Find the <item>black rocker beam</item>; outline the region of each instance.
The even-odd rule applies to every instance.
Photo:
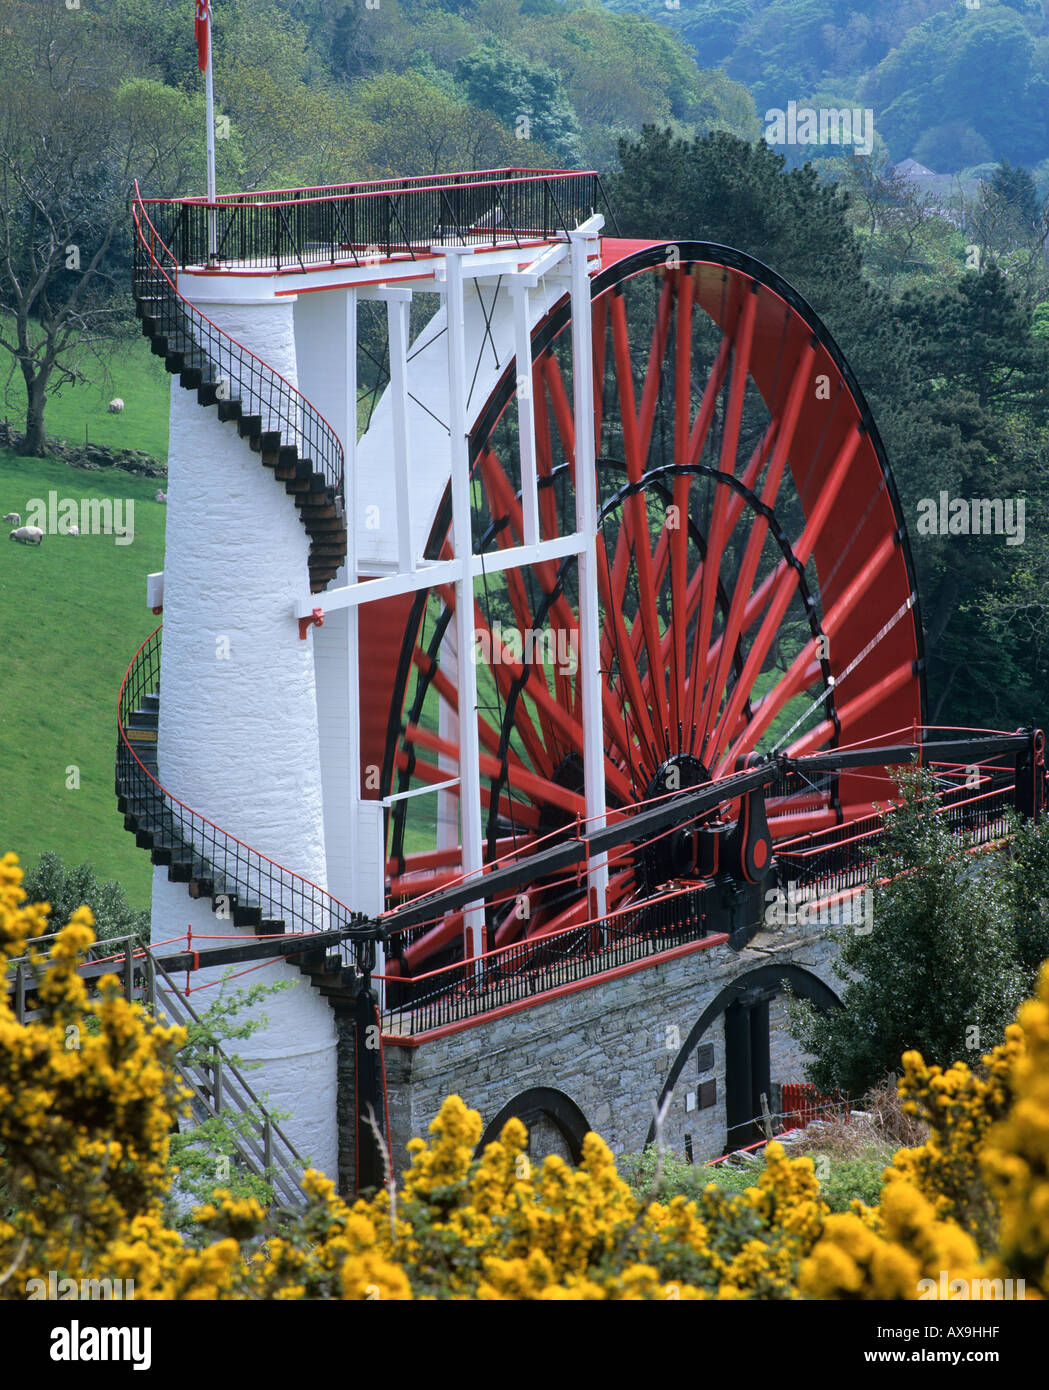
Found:
[[[345,930],[334,930],[306,935],[286,934],[281,936],[230,946],[210,948],[196,952],[187,951],[165,956],[156,955],[154,959],[170,974],[202,968],[239,963],[245,961],[279,957],[291,958],[297,955],[336,946],[346,939]],[[105,968],[112,971],[114,967],[111,963]],[[106,970],[99,970],[97,974],[104,974]]]
[[[614,825],[562,841],[538,853],[485,874],[480,880],[462,884],[390,912],[384,919],[342,929],[303,935],[293,934],[153,957],[169,974],[269,958],[287,958],[330,948],[347,941],[387,940],[390,930],[413,925],[483,898],[491,898],[562,869],[578,865],[583,873],[587,859],[619,846],[649,839],[671,826],[681,826],[726,802],[768,785],[790,771],[821,772],[875,764],[889,766],[905,764],[918,753],[927,761],[979,762],[991,756],[1019,752],[1031,745],[1033,730],[1012,734],[918,745],[900,744],[857,750],[840,750],[793,759],[784,755],[638,813]],[[123,972],[127,958],[122,954],[106,960],[84,962],[77,971],[85,980]],[[31,990],[36,982],[36,971],[26,980],[25,987]],[[134,953],[133,962],[143,962],[142,954]]]
[[[291,958],[297,955],[337,946],[347,938],[343,929],[305,935],[288,934],[273,938],[249,941],[236,945],[207,948],[196,952],[187,951],[166,955],[153,955],[153,960],[171,974],[262,959],[280,957]],[[121,977],[126,967],[127,955],[123,951],[109,958],[84,962],[77,966],[77,974],[87,982],[109,974]],[[30,965],[26,965],[26,990],[33,989],[39,980],[38,972]],[[131,951],[132,966],[144,966],[147,959],[141,947]],[[14,980],[12,975],[7,982],[9,988]]]
[[[294,934],[154,957],[170,974],[267,958],[289,957],[336,946],[345,941],[386,940],[390,931],[418,924],[482,898],[490,899],[560,870],[578,865],[583,872],[587,859],[622,845],[648,840],[671,826],[682,826],[726,802],[768,785],[790,771],[820,772],[872,765],[901,765],[919,753],[925,759],[976,763],[991,756],[1024,750],[1033,735],[1029,732],[920,745],[904,744],[830,752],[793,759],[783,756],[658,804],[608,827],[562,841],[539,852],[485,874],[480,880],[464,883],[391,912],[384,919],[344,929],[300,935]],[[123,971],[124,956],[110,960],[85,962],[77,972],[86,979]]]
[[[579,865],[582,871],[587,859],[619,846],[650,838],[668,827],[682,825],[730,800],[771,783],[780,776],[777,764],[767,763],[707,785],[633,815],[617,824],[562,841],[547,849],[485,874],[479,879],[460,884],[395,910],[385,919],[392,930],[414,925],[483,898],[491,898],[546,876],[556,870]]]
[[[886,745],[862,749],[834,750],[793,759],[783,755],[636,813],[602,829],[560,841],[556,845],[489,872],[468,883],[462,883],[393,910],[383,919],[389,931],[420,924],[482,899],[491,900],[558,870],[578,866],[582,872],[588,859],[623,845],[648,840],[671,826],[683,826],[721,804],[768,785],[789,772],[839,771],[854,767],[903,765],[917,755],[926,761],[978,762],[991,756],[1021,751],[1031,743],[1032,730],[1006,735],[931,743]]]
[[[1019,732],[1011,735],[999,735],[977,739],[955,740],[919,744],[900,744],[864,749],[835,750],[794,759],[781,755],[780,764],[784,771],[831,772],[872,765],[894,766],[904,764],[917,754],[925,761],[945,761],[977,763],[991,756],[1017,752],[1030,745],[1031,732]]]

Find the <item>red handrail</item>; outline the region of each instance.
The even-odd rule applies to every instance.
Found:
[[[496,182],[505,185],[596,177],[596,171],[523,171],[511,170],[506,172],[517,176],[498,179],[480,179],[464,183],[440,182],[442,178],[452,180],[456,175],[437,176],[427,175],[409,177],[431,181],[414,184],[408,189],[386,188],[362,184],[319,186],[313,189],[268,190],[258,193],[218,194],[213,204],[203,194],[170,199],[154,198],[143,200],[151,205],[219,207],[223,208],[298,207],[316,203],[386,196],[401,191],[421,193],[492,187]],[[271,201],[255,201],[265,197],[267,192],[282,195],[300,193],[317,193],[315,197],[280,197]],[[360,190],[352,192],[331,193],[326,190],[335,188]],[[374,180],[371,185],[392,181]],[[497,175],[503,171],[490,171]]]
[[[176,258],[160,236],[145,209],[145,201],[141,198],[137,179],[134,184],[133,219],[139,238],[153,265],[168,283],[173,293],[189,311],[211,327],[219,335],[234,345],[241,353],[259,363],[261,369],[282,382],[293,396],[298,398],[305,410],[317,418],[326,427],[337,449],[340,462],[338,486],[342,488],[345,469],[345,452],[339,437],[326,418],[305,396],[280,373],[230,334],[212,321],[195,305],[181,294],[171,277],[155,256],[152,248],[142,233],[139,217],[139,210],[154,237],[168,255],[177,274],[179,267]],[[147,200],[154,204],[164,200]]]

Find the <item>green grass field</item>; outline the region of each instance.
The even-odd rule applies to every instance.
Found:
[[[163,568],[165,508],[154,501],[157,482],[116,470],[84,471],[59,462],[21,457],[0,449],[0,514],[16,510],[26,519],[28,501],[55,491],[60,498],[134,501],[134,540],[119,546],[112,535],[46,536],[40,548],[23,546],[0,539],[0,852],[14,850],[27,867],[52,848],[69,866],[89,860],[101,877],[120,880],[135,907],[149,906],[152,867],[148,858],[124,829],[113,792],[116,699],[120,681],[135,649],[158,622],[146,606],[145,575]],[[167,455],[168,377],[144,341],[131,341],[114,352],[111,387],[100,391],[79,384],[48,405],[47,433],[73,441],[85,438],[110,446],[142,449],[162,459]],[[20,427],[16,381],[9,387],[7,415]],[[114,394],[123,396],[127,408],[122,415],[109,415],[105,407]],[[79,789],[67,788],[68,767],[79,769]]]
[[[91,385],[80,382],[62,387],[60,395],[50,397],[45,413],[47,434],[74,443],[91,442],[109,447],[140,449],[165,462],[168,449],[169,379],[160,359],[152,354],[144,337],[120,339],[109,359],[108,380],[94,380],[102,373],[98,363],[86,353],[79,361],[83,370],[93,379]],[[16,429],[24,429],[25,396],[20,373],[10,377],[11,356],[0,348],[0,380],[7,385],[2,411]],[[124,400],[126,409],[120,414],[108,414],[108,402],[116,396]]]

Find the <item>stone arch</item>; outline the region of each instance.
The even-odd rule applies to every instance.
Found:
[[[481,1153],[485,1145],[498,1139],[503,1125],[511,1118],[519,1118],[529,1131],[530,1149],[533,1133],[561,1141],[550,1145],[547,1152],[558,1152],[558,1147],[563,1146],[572,1164],[578,1164],[582,1157],[583,1140],[591,1128],[579,1107],[563,1092],[549,1087],[535,1087],[520,1093],[507,1103],[487,1125],[478,1146],[477,1153]]]
[[[667,1096],[674,1088],[688,1060],[704,1033],[719,1016],[754,992],[778,992],[783,983],[789,983],[794,993],[802,998],[809,999],[819,1008],[826,1010],[842,1007],[842,1002],[833,989],[811,971],[794,964],[761,966],[740,975],[718,993],[703,1010],[675,1058],[657,1099],[657,1108],[662,1106]],[[653,1119],[645,1139],[646,1147],[655,1140],[655,1123]]]

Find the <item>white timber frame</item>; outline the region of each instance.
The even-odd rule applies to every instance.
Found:
[[[351,738],[351,834],[357,847],[362,828],[359,720],[361,672],[357,617],[358,605],[443,584],[455,585],[456,613],[442,650],[457,690],[458,715],[441,728],[442,736],[454,732],[459,748],[458,768],[448,767],[448,781],[388,797],[381,805],[426,792],[438,793],[438,843],[450,841],[452,804],[458,799],[463,876],[480,880],[483,866],[483,832],[474,630],[474,581],[477,576],[576,556],[578,568],[581,703],[583,712],[584,792],[588,829],[602,827],[606,811],[596,542],[598,518],[594,420],[591,276],[600,263],[601,216],[597,213],[564,240],[553,242],[522,267],[520,251],[434,245],[423,276],[415,263],[414,288],[443,294],[446,308],[453,558],[433,562],[415,556],[412,543],[411,444],[408,429],[410,287],[402,264],[369,268],[347,296],[346,386],[351,424],[346,439],[347,582],[315,596],[305,592],[294,602],[294,619],[348,609]],[[523,544],[481,556],[473,551],[471,527],[469,372],[463,296],[466,280],[499,277],[512,298],[523,523]],[[570,534],[543,540],[540,527],[531,350],[531,295],[541,281],[560,285],[570,295],[575,429],[576,529]],[[392,443],[397,535],[397,573],[363,573],[356,534],[359,503],[356,461],[357,302],[366,297],[386,304],[394,423]],[[590,914],[602,917],[606,910],[607,864],[604,855],[587,864]],[[464,935],[472,957],[486,951],[482,898],[464,908]],[[370,885],[358,883],[362,908]]]

